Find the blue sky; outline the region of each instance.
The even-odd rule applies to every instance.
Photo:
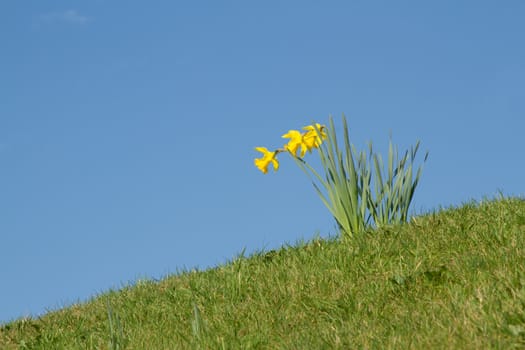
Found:
[[[525,119],[525,3],[521,1],[323,1],[120,1],[86,1],[5,1],[0,4],[0,271],[1,278],[0,321],[43,313],[143,278],[159,278],[186,268],[207,268],[224,262],[242,252],[273,248],[302,239],[335,234],[334,223],[307,178],[291,160],[281,156],[281,170],[264,175],[253,166],[254,146],[279,147],[284,133],[316,121],[327,124],[329,114],[339,120],[343,112],[347,116],[354,145],[362,149],[370,139],[384,153],[390,131],[401,150],[421,139],[422,149],[430,152],[412,208],[420,213],[498,194],[524,195],[525,168],[523,162]]]

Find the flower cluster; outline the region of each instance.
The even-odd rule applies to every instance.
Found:
[[[269,164],[272,164],[275,171],[278,170],[279,166],[277,155],[282,152],[287,151],[296,158],[300,148],[300,153],[299,157],[303,158],[307,151],[309,152],[313,149],[319,147],[327,136],[325,126],[317,123],[303,127],[304,133],[297,130],[290,130],[281,137],[289,139],[288,143],[281,148],[270,152],[266,147],[256,147],[255,149],[263,154],[262,158],[257,158],[254,162],[256,167],[265,174],[267,173]]]

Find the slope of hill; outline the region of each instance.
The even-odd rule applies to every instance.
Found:
[[[89,301],[33,319],[16,320],[0,327],[0,349],[285,349],[415,348],[450,349],[525,348],[525,200],[515,198],[469,204],[417,217],[407,224],[367,232],[351,241],[319,239],[245,257],[241,255],[225,265],[203,271],[186,271],[159,281],[138,281],[136,285],[98,295]]]

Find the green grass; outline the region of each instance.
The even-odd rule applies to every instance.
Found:
[[[366,349],[525,349],[525,200],[513,198],[465,205],[417,217],[408,224],[368,232],[351,241],[326,240],[320,239],[246,257],[241,255],[225,265],[204,271],[186,271],[157,282],[143,281],[121,290],[104,293],[87,302],[50,313],[36,319],[22,319],[0,326],[0,349]]]

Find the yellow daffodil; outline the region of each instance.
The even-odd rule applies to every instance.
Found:
[[[290,130],[285,134],[281,137],[286,138],[290,138],[290,141],[283,147],[287,150],[294,155],[296,155],[298,149],[303,143],[303,134],[296,130]],[[303,154],[302,153],[301,157],[305,155]]]
[[[309,151],[313,148],[318,148],[321,144],[323,140],[327,138],[327,135],[325,130],[326,128],[325,126],[318,123],[314,125],[309,125],[302,128],[307,131],[303,137],[305,143]]]
[[[282,136],[284,138],[288,138],[291,140],[283,147],[291,153],[296,156],[297,154],[297,150],[301,147],[300,157],[303,158],[307,151],[310,151],[314,148],[318,148],[322,142],[327,136],[325,130],[325,126],[317,123],[314,125],[305,126],[303,129],[307,131],[303,133],[296,130],[291,130],[287,133]],[[320,134],[319,136],[317,130],[318,130]]]
[[[275,171],[277,171],[279,167],[279,164],[277,160],[276,156],[278,152],[276,151],[271,152],[267,148],[263,147],[256,147],[255,149],[260,152],[264,154],[263,155],[262,157],[254,160],[255,166],[265,174],[267,173],[269,164],[272,163],[273,166]]]

